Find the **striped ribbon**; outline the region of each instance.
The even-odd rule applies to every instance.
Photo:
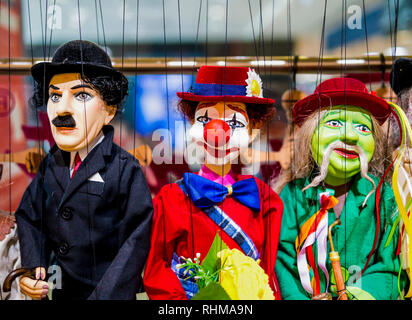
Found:
[[[329,274],[326,267],[327,247],[328,221],[328,210],[336,205],[339,201],[333,196],[329,195],[329,192],[324,192],[319,195],[320,199],[321,208],[304,223],[301,228],[298,236],[295,241],[295,247],[297,254],[297,265],[300,278],[303,288],[310,294],[315,295],[320,293],[320,283],[316,265],[315,266],[313,255],[313,244],[317,241],[317,263],[327,279],[326,292],[329,285]],[[310,276],[310,269],[312,269],[314,275],[312,280]]]
[[[405,187],[402,180],[402,175],[399,174],[402,161],[407,147],[407,135],[411,141],[412,139],[412,130],[407,117],[403,110],[400,107],[393,103],[389,102],[392,108],[392,112],[397,118],[399,126],[401,129],[401,143],[399,149],[399,153],[396,159],[392,179],[392,186],[396,201],[406,233],[406,237],[411,238],[412,226],[411,217],[407,213],[410,209],[411,205],[410,201],[404,201],[412,196],[409,191],[404,189]],[[408,241],[407,245],[408,247],[408,252],[407,256],[410,266],[412,259],[412,241]],[[412,297],[412,286],[409,286],[409,289],[405,297],[409,298]],[[409,279],[411,284],[411,275],[409,272]]]

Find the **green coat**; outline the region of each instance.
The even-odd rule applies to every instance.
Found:
[[[306,292],[301,284],[297,267],[297,257],[295,249],[295,240],[302,225],[309,218],[319,209],[319,193],[324,191],[321,187],[310,188],[304,192],[300,191],[303,187],[310,183],[309,179],[298,179],[286,185],[280,195],[284,203],[284,212],[282,222],[278,252],[278,256],[275,269],[279,282],[282,299],[299,300],[311,299],[311,295]],[[362,271],[373,245],[376,227],[375,193],[370,196],[364,208],[361,207],[365,197],[372,189],[372,184],[358,174],[354,178],[352,186],[347,195],[346,202],[342,210],[340,217],[342,224],[333,228],[332,234],[335,251],[339,253],[342,267],[349,271],[350,275],[349,282],[353,280],[356,270]],[[388,246],[384,248],[392,226],[398,213],[393,193],[389,184],[385,183],[381,193],[381,220],[379,238],[375,252],[366,270],[356,285],[370,294],[376,299],[396,299],[398,295],[398,283],[397,278],[400,265],[396,252],[398,237],[397,231]],[[328,213],[328,224],[332,224],[337,217],[331,208]],[[325,292],[326,280],[320,268],[321,292]],[[326,264],[330,276],[333,274],[328,254]],[[380,180],[370,174],[377,187]],[[331,247],[328,240],[328,253]],[[316,242],[313,250],[316,252]]]

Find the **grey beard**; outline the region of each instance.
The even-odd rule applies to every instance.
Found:
[[[400,129],[397,121],[394,116],[391,116],[390,120],[391,132],[390,136],[390,140],[394,148],[395,148],[399,147],[400,143],[400,137],[401,139],[400,133]],[[405,113],[410,125],[412,126],[412,104],[410,104],[405,112]],[[409,144],[411,144],[411,137],[410,137],[406,139],[408,139]]]
[[[327,175],[330,161],[330,156],[332,151],[337,148],[347,149],[352,151],[356,151],[359,155],[360,162],[361,176],[373,184],[373,189],[369,192],[364,201],[362,205],[363,207],[372,193],[376,190],[376,186],[374,182],[368,175],[368,162],[365,153],[363,149],[356,145],[348,145],[340,141],[335,141],[329,145],[326,149],[324,153],[319,175],[314,178],[311,183],[302,189],[302,192],[312,187],[316,187],[323,181],[324,181]]]

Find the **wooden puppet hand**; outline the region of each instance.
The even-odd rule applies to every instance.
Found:
[[[28,277],[21,277],[19,282],[21,290],[24,294],[29,296],[34,299],[40,300],[46,297],[48,293],[48,283],[44,280],[46,276],[46,272],[45,268],[41,267],[36,267],[36,279],[32,279]]]
[[[276,151],[276,159],[280,164],[282,169],[285,170],[289,168],[291,160],[293,156],[292,151],[293,153],[293,144],[291,140],[287,139],[283,144],[281,148],[277,153]]]
[[[403,155],[402,164],[403,167],[411,177],[412,175],[412,147],[407,147]],[[393,152],[393,160],[399,153],[399,148]]]
[[[412,176],[412,147],[408,147],[410,148],[407,148],[405,153],[404,154],[404,161],[403,159],[404,164],[403,166],[410,176]]]
[[[152,161],[152,151],[150,147],[148,145],[144,144],[139,146],[134,149],[131,149],[127,151],[134,156],[139,162],[141,166],[145,166],[145,167],[150,165]]]
[[[33,174],[37,173],[38,169],[40,166],[41,161],[43,160],[46,155],[43,150],[38,151],[37,148],[33,148],[28,150],[27,151],[25,159],[25,164],[26,168],[29,173]]]

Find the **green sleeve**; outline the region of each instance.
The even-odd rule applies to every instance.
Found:
[[[292,187],[290,182],[289,184],[285,186],[280,195],[281,198],[284,204],[284,211],[282,221],[278,251],[278,255],[275,268],[276,273],[279,283],[282,299],[289,300],[310,300],[310,296],[303,288],[300,282],[297,266],[297,258],[295,248],[295,240],[298,235],[299,228],[297,224],[297,220],[295,208],[300,205],[296,203],[294,188],[298,188],[296,186]]]
[[[395,232],[392,239],[385,249],[385,245],[397,215],[396,204],[394,196],[391,187],[385,183],[381,197],[381,221],[380,234],[376,252],[361,278],[360,287],[372,295],[376,300],[391,300],[395,299],[399,296],[398,285],[398,274],[400,266],[399,258],[396,253],[399,237],[399,230]],[[401,282],[401,288],[403,287]]]

